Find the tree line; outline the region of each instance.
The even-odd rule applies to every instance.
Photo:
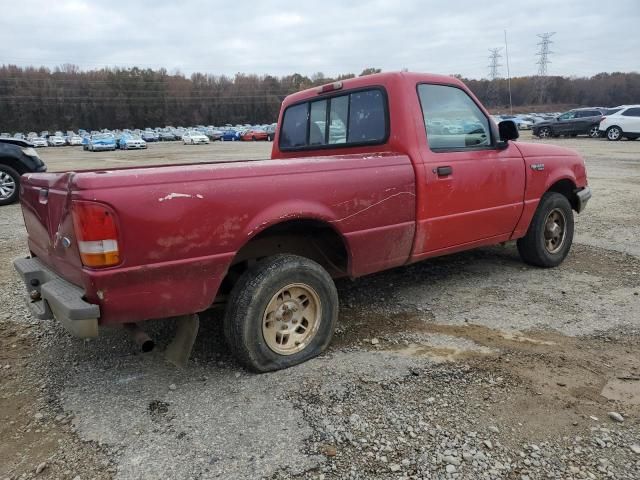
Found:
[[[196,73],[189,76],[161,69],[111,68],[84,71],[73,65],[64,65],[55,69],[2,65],[0,69],[0,132],[118,128],[139,128],[170,125],[176,126],[268,123],[276,121],[281,101],[290,93],[326,83],[356,77],[353,73],[330,78],[319,72],[310,76],[295,74],[278,77],[269,75],[237,74],[233,77]],[[540,95],[540,79],[534,76],[510,79],[513,106],[538,111],[553,105],[576,106],[612,106],[621,104],[640,103],[640,73],[599,73],[589,78],[546,77],[544,95]],[[486,105],[497,112],[508,107],[508,80],[467,79],[460,77]],[[366,75],[379,72],[377,68],[367,68],[359,74]]]

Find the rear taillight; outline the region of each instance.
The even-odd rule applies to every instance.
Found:
[[[600,122],[604,121],[606,118],[604,115],[599,121]]]
[[[82,262],[85,266],[94,268],[107,267],[120,263],[120,258],[118,240],[118,230],[115,215],[112,210],[103,204],[81,201],[74,201],[72,207],[74,226],[78,242],[78,246]]]

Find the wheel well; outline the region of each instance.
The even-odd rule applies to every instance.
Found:
[[[559,193],[563,195],[567,198],[571,205],[574,210],[577,210],[578,206],[577,202],[577,198],[575,194],[576,187],[572,180],[564,179],[557,182],[550,187],[547,191]]]
[[[0,164],[3,164],[8,166],[19,172],[17,173],[21,175],[28,172],[24,165],[20,164],[22,163],[16,159],[12,157],[0,157]]]
[[[322,221],[304,219],[288,221],[269,227],[254,237],[238,251],[220,287],[219,297],[226,297],[237,280],[244,271],[257,261],[276,254],[285,253],[299,255],[319,263],[334,278],[347,276],[349,269],[349,254],[343,237],[330,226]]]

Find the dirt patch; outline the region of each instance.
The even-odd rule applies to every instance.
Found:
[[[17,478],[23,475],[32,476],[39,468],[38,478],[72,478],[78,474],[83,478],[107,479],[112,477],[115,470],[108,459],[95,444],[83,442],[73,433],[72,418],[59,409],[54,393],[38,371],[32,371],[33,357],[37,352],[31,326],[0,321],[0,439],[0,478]]]

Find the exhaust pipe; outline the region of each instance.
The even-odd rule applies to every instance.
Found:
[[[122,325],[130,334],[133,339],[140,348],[145,353],[151,352],[155,346],[154,342],[145,331],[141,329],[139,325],[135,323],[126,323]]]

